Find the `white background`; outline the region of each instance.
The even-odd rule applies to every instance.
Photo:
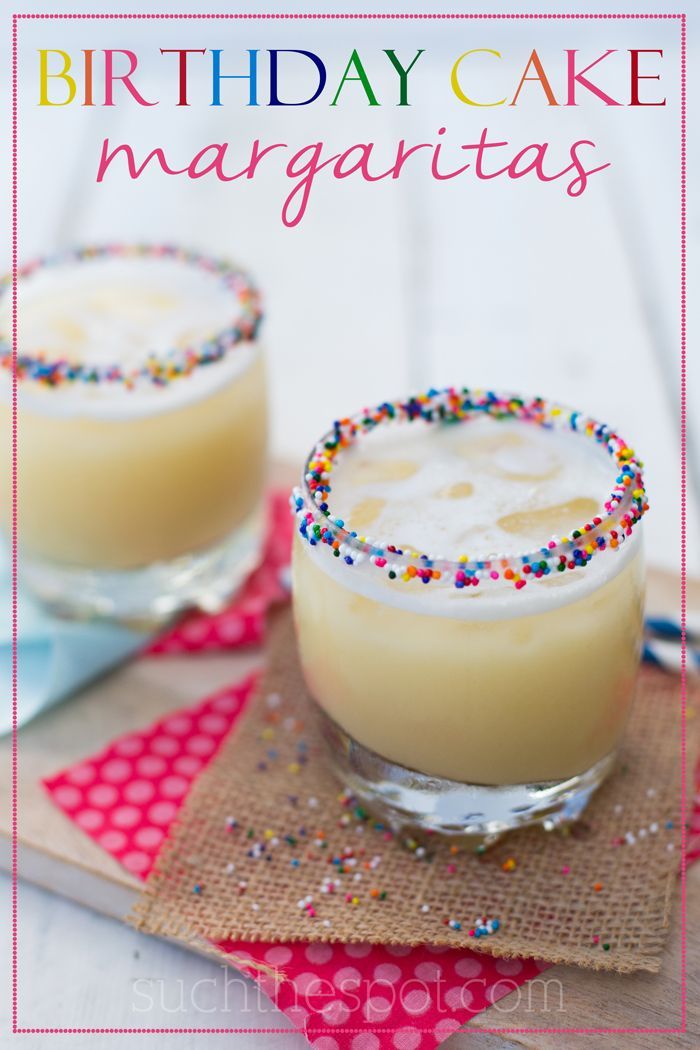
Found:
[[[331,419],[366,404],[444,382],[501,388],[559,398],[618,427],[646,461],[652,509],[645,525],[653,562],[677,569],[679,545],[679,29],[678,23],[548,22],[374,23],[39,23],[20,26],[20,255],[22,260],[71,243],[113,239],[172,240],[233,257],[252,271],[265,291],[275,454],[298,460]],[[574,201],[565,194],[565,179],[545,186],[528,178],[480,183],[470,176],[437,185],[418,164],[393,184],[317,179],[306,218],[293,231],[283,228],[278,215],[288,188],[278,165],[262,166],[254,182],[226,184],[149,174],[134,183],[112,171],[99,187],[93,179],[103,136],[145,152],[163,144],[179,167],[208,142],[229,141],[242,164],[251,138],[299,144],[325,139],[329,153],[369,138],[390,147],[398,139],[433,142],[441,125],[452,142],[475,141],[483,126],[518,149],[533,141],[551,141],[558,158],[576,138],[591,138],[610,169],[593,176],[585,193]],[[140,1024],[129,1011],[131,981],[144,974],[193,983],[219,969],[33,890],[23,889],[21,1024]],[[530,51],[536,46],[558,94],[563,78],[562,50],[576,47],[596,58],[605,48],[663,48],[664,109],[608,109],[591,98],[576,109],[545,107],[538,85],[530,85],[517,108],[473,110],[455,100],[448,87],[453,59],[472,47],[496,48],[504,60],[480,63],[479,91],[512,95]],[[224,88],[231,102],[217,111],[207,106],[208,77],[192,77],[192,107],[175,109],[173,57],[159,59],[158,47],[224,47],[224,61],[241,65],[244,48],[304,48],[319,53],[330,70],[326,95],[312,106],[283,110],[239,106],[241,87]],[[148,111],[122,100],[114,109],[38,109],[36,48],[61,47],[74,52],[83,47],[129,47],[143,58],[142,92],[165,101]],[[383,105],[370,111],[357,85],[349,85],[338,108],[326,105],[354,46],[358,48]],[[411,109],[395,107],[396,80],[380,50],[387,46],[405,58],[426,47],[411,77]],[[654,11],[662,4],[568,0],[567,11]],[[279,1037],[211,1037],[205,1045],[279,1046]],[[623,64],[611,65],[602,84],[621,95],[628,74]],[[120,10],[185,11],[196,4],[118,4]],[[694,495],[690,523],[690,567],[699,573]],[[689,415],[694,439],[698,402],[691,354]],[[691,194],[688,231],[692,253],[699,232],[697,205]],[[426,3],[420,10],[469,11],[470,4]],[[51,10],[115,9],[92,4],[51,3]],[[207,10],[243,10],[257,6],[209,1]],[[284,10],[334,10],[334,4],[287,4]],[[697,37],[690,22],[689,68],[697,61]],[[216,999],[218,1013],[203,1022],[233,1024]],[[501,2],[498,11],[526,11],[523,4]],[[194,1046],[196,1041],[171,1037],[167,1045]],[[9,60],[9,27],[4,21],[4,58]],[[374,5],[346,4],[342,10],[372,10]],[[3,141],[3,170],[9,170],[8,143]],[[285,1024],[267,1015],[260,1024]],[[2,256],[9,262],[8,230]]]

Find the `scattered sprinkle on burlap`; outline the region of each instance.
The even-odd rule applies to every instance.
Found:
[[[568,834],[532,829],[512,833],[481,856],[430,836],[423,843],[426,853],[381,830],[359,810],[341,800],[341,788],[328,771],[299,668],[289,612],[279,614],[270,637],[268,669],[248,712],[196,783],[160,855],[130,920],[142,930],[194,942],[204,939],[283,942],[299,940],[464,946],[504,957],[528,957],[614,971],[658,970],[678,879],[680,850],[680,680],[659,670],[643,669],[617,770],[596,794],[580,824]],[[468,935],[476,919],[484,915],[500,919],[500,930],[478,940]],[[694,769],[699,719],[688,717],[687,769]],[[329,878],[340,883],[331,893],[321,891]],[[689,710],[692,717],[698,691],[688,693]],[[460,931],[445,925],[445,918],[461,922]]]

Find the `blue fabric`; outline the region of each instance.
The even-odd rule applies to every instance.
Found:
[[[150,632],[101,621],[74,621],[61,619],[48,612],[21,587],[18,596],[18,726],[26,723],[37,714],[76,691],[87,683],[131,656],[143,646],[150,636]],[[0,715],[0,735],[6,734],[12,727],[11,697],[12,665],[11,567],[5,548],[0,550],[0,605],[2,609],[0,628],[0,672],[5,700]]]

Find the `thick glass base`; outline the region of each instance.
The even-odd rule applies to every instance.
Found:
[[[58,565],[26,555],[20,554],[19,570],[22,581],[57,615],[78,619],[107,618],[123,621],[161,622],[185,607],[194,607],[206,612],[219,612],[230,600],[260,559],[263,529],[263,512],[260,508],[222,542],[205,550],[141,568],[129,570],[102,570]]]
[[[352,739],[316,704],[323,737],[327,743],[333,769],[340,780],[375,816],[396,831],[407,830],[437,832],[450,836],[473,836],[488,844],[508,830],[535,825],[551,830],[579,819],[594,792],[613,769],[615,756],[610,754],[581,774],[561,781],[501,786],[467,784],[410,770],[384,758]]]

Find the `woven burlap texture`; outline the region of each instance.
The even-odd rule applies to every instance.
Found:
[[[362,812],[341,799],[341,787],[328,771],[298,662],[289,612],[279,614],[270,636],[267,670],[245,716],[191,790],[130,920],[142,930],[185,940],[310,941],[367,942],[398,945],[432,944],[475,949],[505,957],[526,957],[616,971],[658,970],[680,868],[681,710],[679,677],[643,668],[616,773],[598,791],[579,825],[567,834],[531,829],[513,832],[481,856],[430,835],[419,847],[388,835]],[[500,919],[499,932],[477,940],[468,934],[476,919],[484,915]],[[698,719],[687,721],[687,769],[694,768]],[[340,881],[333,893],[321,892],[327,878]],[[444,919],[457,919],[462,929],[449,928]],[[502,867],[510,857],[516,862],[512,871]],[[688,694],[690,714],[698,696]]]

